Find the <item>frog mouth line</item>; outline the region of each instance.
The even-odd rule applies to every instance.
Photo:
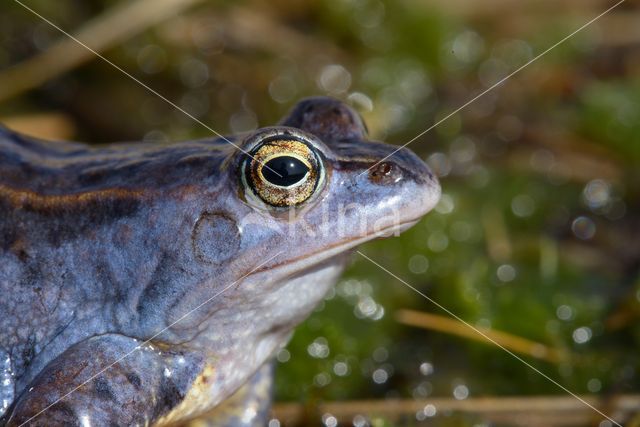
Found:
[[[279,271],[278,279],[306,270],[332,258],[339,256],[361,244],[379,238],[385,238],[390,237],[394,234],[403,232],[417,223],[422,217],[386,227],[374,233],[342,241],[323,250],[303,256],[281,263],[270,266],[263,267],[247,276],[250,277],[258,275],[267,271]]]

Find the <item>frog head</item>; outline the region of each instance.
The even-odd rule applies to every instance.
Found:
[[[193,233],[194,254],[203,265],[209,264],[214,277],[210,279],[232,285],[207,311],[228,322],[230,317],[237,321],[238,328],[256,334],[287,333],[308,315],[335,281],[345,264],[346,254],[359,244],[377,238],[399,233],[414,224],[437,203],[440,193],[438,181],[425,163],[408,149],[368,140],[366,128],[358,114],[341,102],[330,98],[311,98],[298,103],[280,125],[260,129],[237,141],[239,149],[225,159],[221,167],[220,188],[228,189],[224,196],[216,193],[215,207],[199,217]],[[181,312],[203,300],[204,292],[191,292],[195,297],[182,307]],[[204,280],[204,289],[211,295],[211,285]]]
[[[315,264],[340,254],[367,240],[397,234],[413,225],[435,205],[440,195],[440,187],[435,177],[424,162],[408,149],[368,140],[366,127],[358,114],[346,105],[331,98],[311,98],[300,102],[282,122],[281,126],[263,128],[244,139],[242,146],[245,152],[237,155],[232,169],[237,175],[237,190],[240,199],[250,211],[244,220],[245,230],[254,225],[280,231],[271,250],[260,249],[265,256],[281,250],[285,256],[274,258],[274,265],[290,265],[283,272],[293,268]]]

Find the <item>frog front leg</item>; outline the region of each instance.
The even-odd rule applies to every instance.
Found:
[[[274,362],[268,362],[259,369],[240,389],[209,413],[194,420],[188,427],[263,427],[267,425],[269,419],[272,397]]]
[[[148,425],[167,413],[183,399],[203,365],[199,356],[188,353],[162,351],[154,346],[129,337],[113,334],[108,334],[91,338],[76,344],[49,363],[26,388],[16,401],[8,421],[7,426],[19,426],[25,424],[32,426],[73,425],[113,426],[118,425]]]

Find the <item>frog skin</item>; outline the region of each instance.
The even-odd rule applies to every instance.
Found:
[[[152,143],[126,143],[99,147],[77,143],[39,141],[0,127],[0,415],[0,425],[172,425],[207,415],[210,425],[243,426],[264,425],[269,408],[270,360],[336,281],[354,246],[382,235],[400,232],[417,222],[439,200],[440,186],[424,162],[409,150],[367,140],[366,129],[357,112],[332,98],[312,98],[300,101],[279,125],[228,138],[242,151],[220,138],[160,145]]]

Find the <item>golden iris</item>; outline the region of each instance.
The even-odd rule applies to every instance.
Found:
[[[272,206],[281,207],[297,206],[310,198],[314,193],[323,174],[322,169],[322,164],[317,155],[307,144],[296,140],[276,138],[263,143],[251,152],[251,158],[247,159],[244,170],[244,176],[249,187],[262,201]]]

